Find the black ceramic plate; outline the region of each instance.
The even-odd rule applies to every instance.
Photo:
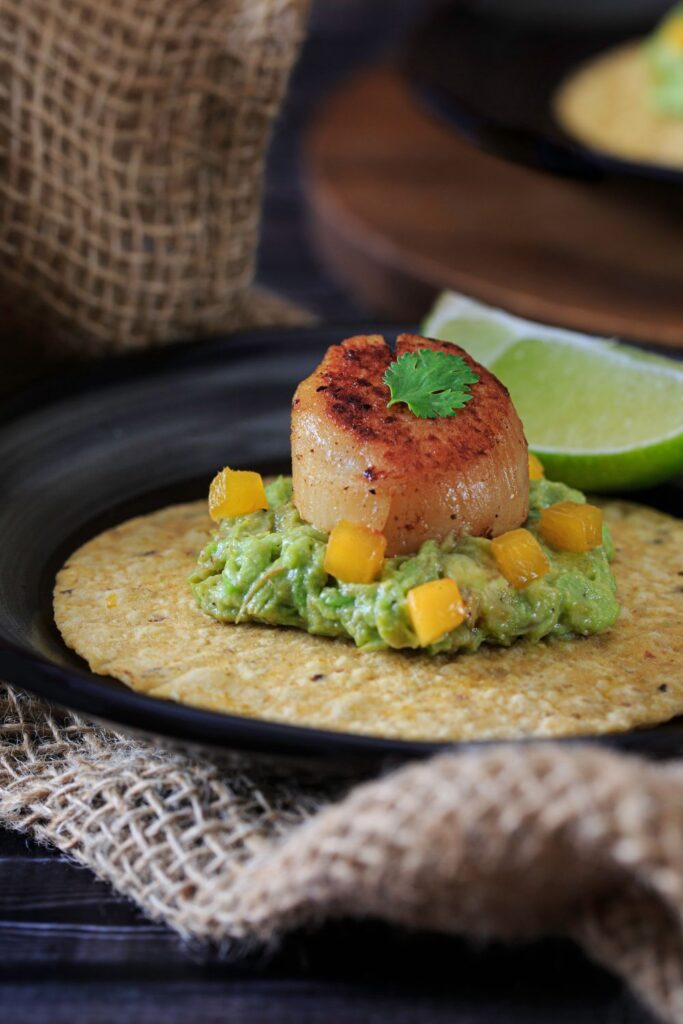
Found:
[[[565,134],[555,120],[549,103],[561,81],[584,61],[627,40],[649,33],[653,22],[629,24],[628,29],[533,27],[514,19],[487,16],[470,8],[466,3],[452,3],[435,13],[415,31],[405,51],[403,66],[410,81],[429,106],[452,123],[479,146],[509,159],[555,173],[585,178],[595,178],[607,175],[682,185],[683,170],[624,160],[587,148]]]
[[[363,765],[430,754],[439,745],[358,736],[259,721],[204,711],[136,694],[114,680],[90,674],[82,660],[64,646],[52,620],[51,595],[55,574],[69,553],[88,538],[132,515],[148,512],[169,503],[203,497],[216,467],[228,463],[268,472],[287,471],[289,460],[289,407],[294,385],[313,369],[327,346],[345,336],[344,330],[328,328],[309,331],[246,332],[229,338],[106,363],[46,385],[3,407],[0,434],[0,677],[57,703],[117,725],[192,744],[229,751],[323,761],[337,767],[350,762]],[[683,750],[683,724],[679,721],[667,727],[611,737],[611,743],[663,755]],[[677,495],[663,489],[652,500],[672,506]]]

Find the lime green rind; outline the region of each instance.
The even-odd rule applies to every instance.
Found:
[[[546,451],[540,446],[533,445],[529,448],[541,459],[548,478],[560,480],[570,486],[581,490],[602,493],[633,491],[659,484],[683,474],[683,433],[665,442],[622,454],[577,454]]]

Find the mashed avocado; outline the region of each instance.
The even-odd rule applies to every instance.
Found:
[[[427,649],[430,653],[476,651],[483,642],[506,646],[522,636],[535,643],[545,636],[589,635],[610,628],[620,611],[615,596],[616,584],[608,564],[613,552],[609,528],[603,527],[603,546],[581,554],[554,551],[543,542],[535,527],[542,508],[563,500],[584,501],[583,495],[559,483],[542,480],[530,483],[530,507],[527,527],[537,537],[551,564],[550,572],[521,591],[510,586],[497,569],[487,539],[471,537],[425,542],[416,554],[386,559],[380,579],[370,584],[339,583],[322,568],[328,535],[301,520],[292,502],[291,479],[280,477],[266,487],[270,509],[221,521],[213,537],[201,553],[190,583],[200,609],[217,619],[230,622],[252,621],[300,628],[317,635],[350,638],[360,647],[368,649],[420,647],[407,614],[406,595],[416,585],[447,575],[455,579],[470,611],[464,623]]]
[[[645,51],[649,66],[653,101],[657,111],[666,116],[683,117],[683,2],[671,9],[652,35],[646,40]]]

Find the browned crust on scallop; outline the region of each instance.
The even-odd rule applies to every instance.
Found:
[[[347,339],[340,343],[329,347],[314,377],[319,381],[315,388],[316,393],[324,394],[324,408],[330,422],[360,439],[367,440],[379,439],[388,425],[394,422],[396,417],[389,414],[386,406],[390,396],[388,388],[381,379],[393,358],[390,348],[381,335],[359,335]],[[299,402],[295,396],[294,407]]]
[[[413,334],[402,334],[397,337],[395,357],[385,339],[378,335],[355,336],[329,348],[316,374],[318,381],[315,391],[324,396],[325,412],[331,422],[360,442],[372,442],[383,471],[368,466],[368,479],[428,472],[432,477],[451,472],[455,461],[463,463],[484,455],[496,445],[501,429],[501,407],[505,410],[504,415],[516,418],[507,390],[502,383],[458,345]],[[382,378],[391,362],[405,353],[428,349],[462,357],[480,379],[472,388],[472,399],[453,417],[430,420],[416,418],[403,403],[387,408],[391,393]]]

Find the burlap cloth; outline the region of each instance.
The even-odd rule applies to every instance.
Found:
[[[0,0],[0,345],[97,354],[204,335],[249,324],[263,315],[245,292],[252,279],[259,228],[264,152],[304,30],[308,0]]]
[[[683,766],[649,764],[587,746],[531,745],[443,756],[357,787],[268,772],[253,766],[232,770],[88,724],[0,684],[0,821],[64,851],[182,934],[223,943],[226,950],[271,940],[295,926],[335,915],[376,915],[398,923],[478,936],[527,937],[549,933],[571,935],[594,957],[621,975],[664,1019],[683,1022]],[[0,0],[0,337],[61,352],[67,347],[92,354],[298,316],[278,300],[250,291],[258,226],[263,154],[302,32],[307,0]]]
[[[378,916],[397,923],[481,937],[522,938],[551,933],[573,936],[592,956],[623,977],[664,1020],[683,1021],[683,765],[656,765],[593,747],[544,744],[493,747],[414,764],[365,784],[334,783],[340,802],[330,802],[330,786],[251,768],[234,771],[87,724],[71,714],[57,716],[37,700],[0,686],[0,821],[66,852],[182,934],[222,942],[228,955],[236,946],[271,940],[295,926],[334,916]]]

